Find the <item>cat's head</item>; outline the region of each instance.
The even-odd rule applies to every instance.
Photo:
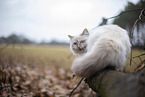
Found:
[[[84,29],[84,30],[81,34],[77,36],[73,36],[69,35],[68,36],[70,39],[70,48],[73,54],[76,55],[82,55],[87,52],[87,48],[86,50],[87,45],[86,40],[87,42],[87,38],[89,34],[87,29]]]

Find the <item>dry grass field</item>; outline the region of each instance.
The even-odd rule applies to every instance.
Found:
[[[1,88],[0,96],[16,96],[21,97],[19,96],[40,97],[66,97],[71,90],[76,86],[78,82],[74,82],[72,79],[72,74],[73,74],[70,69],[71,64],[75,56],[71,55],[70,51],[69,46],[43,46],[29,45],[25,45],[21,46],[17,45],[13,48],[13,47],[14,46],[10,45],[8,47],[4,49],[0,49],[0,80],[3,80],[0,84],[0,90]],[[75,91],[73,96],[71,97],[95,97],[91,95],[94,95],[85,83],[82,83],[80,87]],[[141,61],[139,58],[134,58],[136,59],[133,59],[131,67],[129,64],[129,59],[127,60],[127,64],[125,68],[126,72],[132,72]],[[134,49],[133,52],[133,57],[145,53],[145,51],[141,50]],[[3,87],[10,85],[15,82],[17,82],[17,84],[13,85],[14,88],[9,90],[8,88],[7,90]],[[5,81],[8,79],[13,79],[13,81]],[[144,60],[145,56],[141,56],[141,59]],[[5,45],[1,45],[0,48],[1,48]]]
[[[7,62],[12,62],[14,64],[21,64],[25,65],[43,67],[43,66],[54,67],[52,66],[64,68],[69,70],[72,62],[75,57],[72,55],[68,46],[45,46],[27,45],[23,45],[22,47],[18,45],[13,48],[14,47],[10,45],[5,49],[1,50],[0,53],[2,57],[2,59],[6,61]],[[132,70],[132,66],[134,68],[135,66],[141,62],[139,58],[135,58],[133,61],[131,67],[130,64],[129,59],[128,57],[127,64],[127,69]],[[144,50],[140,50],[134,49],[133,52],[133,57],[136,56],[141,55],[139,54],[145,53],[145,51]],[[145,59],[145,56],[141,56],[142,59]]]
[[[23,45],[22,47],[18,45],[13,48],[13,46],[9,45],[11,46],[9,46],[5,49],[1,50],[0,54],[2,55],[2,59],[3,59],[8,62],[10,61],[14,64],[19,64],[35,66],[39,66],[41,67],[46,66],[50,67],[54,66],[61,67],[67,69],[69,69],[72,61],[74,57],[71,53],[68,46],[42,46]]]

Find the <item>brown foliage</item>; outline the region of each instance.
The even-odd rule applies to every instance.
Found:
[[[59,97],[61,96],[66,97],[72,90],[77,84],[72,81],[72,73],[61,68],[54,68],[54,67],[42,69],[35,67],[37,68],[27,66],[17,65],[13,65],[15,66],[10,66],[6,68],[0,72],[0,78],[1,84],[0,88],[1,90],[0,95],[3,96],[18,96],[41,97]],[[91,91],[85,83],[83,82],[79,87],[73,94],[73,97],[87,97],[90,95]]]

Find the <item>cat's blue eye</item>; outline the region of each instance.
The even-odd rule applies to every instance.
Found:
[[[81,43],[84,43],[86,41],[81,41]]]
[[[77,45],[76,41],[75,43],[72,44]]]

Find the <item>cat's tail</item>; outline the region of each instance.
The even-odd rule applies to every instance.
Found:
[[[103,39],[95,43],[91,50],[89,51],[91,52],[88,52],[83,56],[76,59],[74,61],[71,68],[74,73],[79,76],[86,78],[88,78],[92,76],[96,73],[102,70],[106,67],[110,65],[110,66],[114,66],[115,68],[119,68],[123,67],[126,61],[126,56],[125,58],[126,52],[125,48],[122,44],[118,44],[121,42],[116,43],[116,39],[115,41],[111,39],[107,40],[109,39]]]

